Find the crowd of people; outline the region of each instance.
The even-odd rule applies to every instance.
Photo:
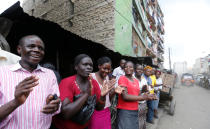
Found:
[[[19,62],[15,64],[2,66],[0,68],[0,128],[3,129],[59,129],[146,129],[146,122],[153,124],[154,122],[153,118],[158,118],[158,112],[157,112],[159,101],[160,91],[162,88],[161,72],[149,66],[145,66],[140,64],[135,64],[131,61],[127,61],[121,58],[120,65],[112,71],[112,62],[110,58],[105,56],[98,59],[97,64],[99,70],[93,73],[93,67],[94,63],[91,57],[85,54],[80,54],[75,57],[74,63],[75,75],[62,79],[52,66],[47,63],[42,67],[40,64],[44,56],[45,46],[41,38],[36,35],[28,35],[21,38],[18,45],[17,50],[21,57]]]

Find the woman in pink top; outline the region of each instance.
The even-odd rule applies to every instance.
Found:
[[[93,115],[92,115],[89,127],[89,129],[111,129],[111,116],[109,108],[111,106],[110,99],[114,93],[114,88],[110,93],[106,95],[106,98],[105,105],[104,109],[99,111],[95,110]],[[110,83],[112,85],[112,89],[114,86],[116,81],[114,80],[110,80],[109,82],[109,78],[108,75],[111,71],[111,62],[110,58],[106,57],[102,57],[98,59],[97,64],[98,62],[98,67],[99,71],[91,74],[92,78],[95,79],[100,87],[100,89],[102,89],[104,84],[106,83]]]

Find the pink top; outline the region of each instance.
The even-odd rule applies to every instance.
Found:
[[[17,108],[17,109],[10,114],[6,119],[1,122],[0,123],[0,128],[3,129],[48,129],[50,126],[52,118],[52,116],[59,113],[60,109],[55,113],[53,114],[45,114],[41,112],[41,111],[43,107],[46,103],[46,99],[49,94],[55,94],[55,93],[59,96],[60,96],[58,87],[55,75],[51,70],[41,67],[38,65],[37,69],[35,70],[31,73],[26,70],[18,63],[18,64],[7,66],[0,67],[0,106],[1,106],[10,101],[14,99],[14,96],[15,88],[18,84],[20,82],[26,78],[32,75],[36,75],[39,79],[39,85],[37,85],[29,95],[25,103]]]

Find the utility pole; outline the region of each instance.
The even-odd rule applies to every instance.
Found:
[[[170,48],[168,48],[169,52],[169,65],[170,71],[172,71],[171,64],[171,52]]]

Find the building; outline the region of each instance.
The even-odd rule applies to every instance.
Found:
[[[176,72],[180,77],[183,73],[187,73],[188,71],[187,66],[187,62],[185,61],[183,62],[175,62],[173,66],[173,68],[174,72]]]
[[[161,67],[162,67],[164,48],[164,41],[163,37],[164,31],[164,27],[163,14],[157,0],[58,0],[25,0],[22,6],[25,12],[32,16],[47,20],[56,23],[66,30],[78,35],[84,38],[98,43],[103,45],[108,48],[123,55],[135,57],[139,57],[150,56],[153,58],[153,63]]]
[[[195,74],[206,73],[210,74],[210,54],[208,54],[208,55],[202,58],[197,58],[195,61],[195,63],[193,67],[193,71]]]

